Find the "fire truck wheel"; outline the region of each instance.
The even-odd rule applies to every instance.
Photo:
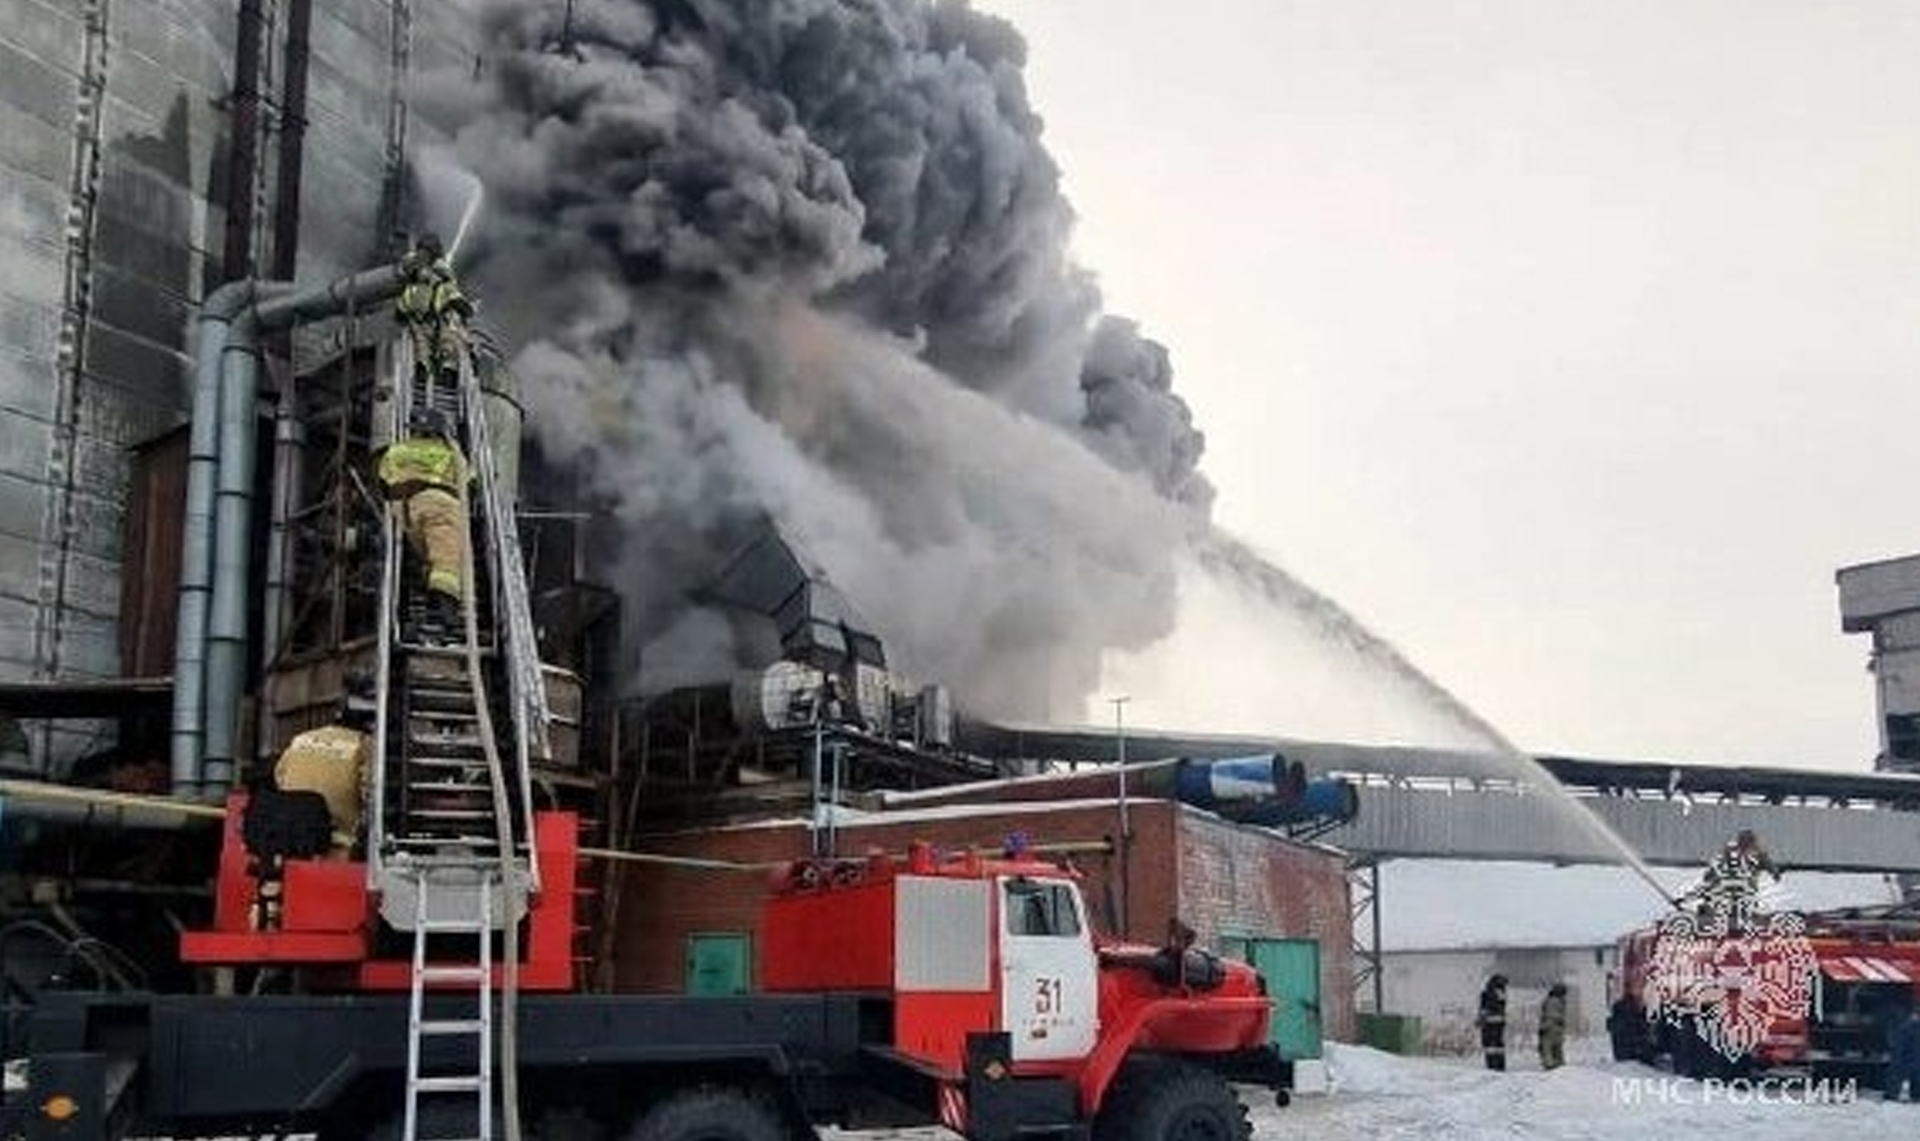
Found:
[[[696,1089],[674,1094],[655,1104],[640,1115],[626,1135],[625,1141],[788,1141],[787,1129],[777,1112],[770,1105],[742,1091],[726,1089]]]
[[[1095,1141],[1248,1141],[1252,1132],[1245,1110],[1221,1076],[1192,1064],[1173,1061],[1157,1061],[1149,1063],[1130,1063],[1120,1074],[1093,1127]]]

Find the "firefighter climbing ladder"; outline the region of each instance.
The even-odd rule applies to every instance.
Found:
[[[446,1123],[447,1116],[421,1111],[427,1095],[471,1096],[478,1115],[458,1118],[457,1135],[489,1138],[494,1100],[493,935],[501,933],[499,1047],[506,1137],[518,1134],[513,1053],[520,921],[539,885],[537,854],[531,841],[531,762],[548,755],[546,702],[513,513],[499,482],[480,385],[469,360],[461,360],[456,384],[415,367],[408,338],[393,342],[390,399],[392,439],[404,438],[417,408],[444,412],[472,465],[474,501],[463,488],[458,498],[469,536],[463,579],[470,585],[456,627],[435,619],[421,573],[409,573],[406,538],[396,512],[385,525],[376,734],[368,870],[387,923],[413,935],[404,1141],[422,1141],[424,1127]],[[427,993],[458,982],[471,986],[473,1009],[449,1018],[440,1003],[429,1018]],[[452,1035],[475,1042],[455,1063],[426,1042]],[[454,936],[464,936],[463,958],[450,965],[429,955]],[[503,714],[506,741],[496,731],[496,718]]]

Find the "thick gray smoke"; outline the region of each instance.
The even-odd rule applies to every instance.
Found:
[[[1203,441],[1172,386],[1166,351],[1128,321],[1101,315],[1097,289],[1065,256],[1072,217],[1019,76],[1025,47],[1011,26],[956,3],[919,0],[578,0],[570,6],[480,0],[489,51],[478,71],[432,77],[421,96],[456,129],[455,152],[487,185],[487,212],[468,244],[485,315],[516,345],[532,430],[549,453],[577,459],[619,504],[618,578],[648,637],[687,645],[686,600],[764,512],[816,554],[909,670],[952,683],[975,710],[1013,716],[1058,712],[1096,684],[1102,650],[1144,645],[1169,629],[1174,611],[1172,555],[1213,494],[1197,468]]]

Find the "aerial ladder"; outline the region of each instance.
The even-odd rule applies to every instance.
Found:
[[[384,525],[374,763],[371,778],[367,874],[387,925],[412,937],[404,1141],[495,1136],[494,1114],[501,1109],[507,1141],[517,1140],[514,1040],[521,921],[541,886],[532,826],[532,765],[549,757],[548,712],[512,503],[500,481],[482,394],[469,354],[462,353],[456,378],[416,367],[410,337],[394,340],[388,406],[393,441],[409,435],[417,409],[444,412],[473,477],[458,495],[467,531],[464,601],[453,623],[430,604],[424,569],[410,551],[397,503]]]

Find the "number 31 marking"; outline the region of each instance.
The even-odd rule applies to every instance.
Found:
[[[1063,995],[1063,981],[1057,977],[1041,977],[1036,980],[1035,1009],[1036,1014],[1050,1014],[1062,1012],[1064,1006]]]

